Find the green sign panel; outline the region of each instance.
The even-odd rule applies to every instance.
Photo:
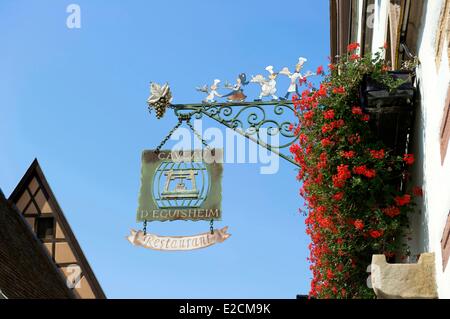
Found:
[[[153,150],[144,151],[142,155],[141,184],[139,199],[139,205],[137,213],[137,222],[146,221],[201,220],[221,220],[221,181],[223,169],[223,152],[221,148],[212,150],[172,151],[163,151],[157,152]]]

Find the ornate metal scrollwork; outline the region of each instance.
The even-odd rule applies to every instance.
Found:
[[[274,100],[265,102],[264,101],[225,103],[179,104],[170,106],[178,117],[186,116],[193,117],[198,119],[205,115],[246,137],[292,163],[298,165],[289,154],[289,147],[299,138],[290,127],[292,120],[296,118],[293,103],[285,100],[283,101]],[[279,134],[278,143],[272,143],[271,140],[277,134]]]

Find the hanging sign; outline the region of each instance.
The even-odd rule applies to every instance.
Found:
[[[158,151],[150,150],[144,151],[142,155],[141,185],[137,215],[137,221],[163,221],[186,220],[198,221],[203,220],[221,220],[221,186],[223,154],[223,149],[215,149],[211,150]]]
[[[213,233],[209,232],[191,236],[161,236],[149,233],[146,234],[142,231],[131,230],[131,234],[127,238],[129,242],[136,246],[142,246],[142,247],[154,250],[175,251],[180,251],[193,250],[208,247],[217,243],[221,243],[232,235],[226,233],[228,228],[227,226],[221,229],[215,229]]]

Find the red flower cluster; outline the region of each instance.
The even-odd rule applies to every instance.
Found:
[[[294,124],[290,123],[288,129],[289,131],[293,131],[294,127]]]
[[[347,46],[347,51],[350,52],[357,50],[360,46],[359,43],[352,43]]]
[[[355,174],[362,175],[370,179],[375,177],[376,175],[376,171],[373,169],[369,169],[364,165],[360,166],[357,166],[353,168],[353,171]]]
[[[342,157],[348,159],[350,159],[356,156],[354,155],[357,154],[353,151],[342,151],[341,154]]]
[[[361,142],[361,138],[358,134],[354,134],[348,137],[348,142],[352,145],[357,144]]]
[[[406,194],[402,196],[396,196],[394,199],[397,205],[400,206],[404,206],[410,203],[411,199],[411,196],[408,194]]]
[[[329,111],[325,111],[324,114],[324,118],[327,119],[334,119],[335,115],[335,114],[334,110],[327,110]]]
[[[320,158],[320,159],[317,165],[317,169],[323,169],[327,167],[327,155],[325,152],[321,153]]]
[[[334,126],[328,123],[325,123],[322,127],[322,133],[325,134],[331,132],[334,128]]]
[[[323,66],[319,66],[316,71],[316,74],[319,75],[323,75],[324,73]]]
[[[336,87],[338,88],[333,88],[332,92],[336,94],[344,94],[346,91],[344,87]]]
[[[343,198],[345,193],[343,192],[339,192],[334,195],[333,196],[333,200],[337,201],[341,201]]]
[[[363,230],[364,228],[364,222],[362,220],[358,219],[359,220],[355,220],[354,223],[355,228],[359,230]]]
[[[299,141],[301,145],[305,145],[308,141],[308,139],[307,135],[306,135],[303,133],[302,132],[299,136]]]
[[[385,153],[384,149],[379,149],[381,150],[370,150],[371,157],[375,159],[384,159],[385,155]]]
[[[413,186],[412,192],[414,196],[418,197],[422,197],[423,195],[423,191],[421,187],[415,186],[414,188]]]
[[[363,113],[362,108],[358,106],[354,106],[353,108],[352,106],[352,114],[358,115],[362,115]]]
[[[368,122],[370,120],[370,116],[368,114],[364,114],[361,118],[362,121]]]
[[[382,236],[383,235],[383,231],[381,230],[371,230],[369,233],[372,238],[376,239]]]
[[[307,213],[305,221],[307,234],[311,237],[309,262],[313,277],[311,284],[310,296],[321,298],[358,298],[373,297],[373,293],[366,287],[364,282],[352,279],[366,276],[367,257],[375,253],[386,253],[396,251],[393,239],[403,234],[398,226],[404,227],[407,213],[411,211],[410,195],[401,193],[397,187],[384,187],[404,174],[402,160],[411,165],[414,161],[412,154],[406,154],[403,159],[377,142],[367,122],[370,118],[361,107],[355,105],[359,99],[355,79],[374,70],[380,72],[383,63],[373,67],[368,63],[369,59],[361,59],[358,55],[359,44],[353,43],[347,47],[350,53],[340,58],[336,66],[330,63],[331,74],[325,76],[317,90],[308,82],[308,88],[293,98],[294,108],[300,122],[294,128],[298,141],[289,148],[300,168],[297,177],[302,183],[300,194],[305,200],[305,208],[301,211]],[[316,74],[323,74],[323,67],[318,67]],[[411,193],[420,194],[419,190],[413,189]],[[332,71],[339,68],[339,72]]]
[[[403,160],[404,160],[406,164],[410,165],[414,164],[415,160],[414,155],[412,154],[404,154]]]
[[[400,209],[398,207],[394,206],[392,206],[382,209],[383,213],[392,218],[397,216],[400,215]]]
[[[351,178],[351,173],[347,165],[342,164],[337,167],[337,174],[332,176],[333,184],[336,188],[340,188],[344,187],[345,184],[348,179]]]
[[[332,145],[333,144],[331,140],[329,138],[325,138],[321,140],[321,144],[323,148],[324,146],[324,148]]]

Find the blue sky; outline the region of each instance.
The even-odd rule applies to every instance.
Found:
[[[299,56],[307,57],[310,69],[327,64],[329,45],[328,1],[149,1],[35,1],[3,0],[0,4],[0,150],[0,186],[5,194],[9,195],[35,157],[39,160],[48,180],[108,298],[292,298],[309,290],[308,239],[305,233],[304,218],[297,211],[304,204],[298,194],[299,186],[294,165],[281,160],[279,173],[272,175],[260,175],[258,164],[225,164],[223,183],[223,220],[215,226],[228,226],[232,237],[222,244],[192,252],[165,253],[132,247],[125,239],[130,228],[141,227],[134,221],[139,187],[141,151],[155,147],[177,121],[171,112],[161,120],[147,114],[146,103],[149,81],[170,82],[175,103],[199,102],[204,97],[193,88],[218,78],[233,81],[238,73],[258,74],[268,65],[293,67]],[[207,222],[150,223],[150,231],[163,235],[190,235],[209,230]],[[71,2],[81,6],[81,29],[68,29],[66,8]],[[204,118],[203,127],[218,126],[215,122]],[[256,86],[245,91],[253,97],[257,91]]]

